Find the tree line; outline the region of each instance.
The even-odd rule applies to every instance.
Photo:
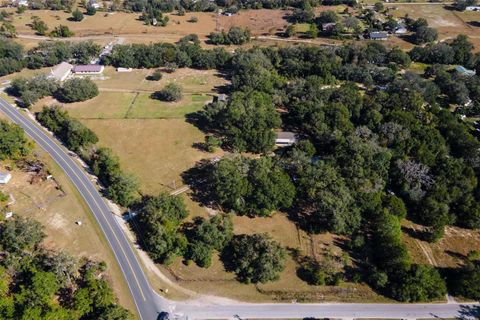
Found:
[[[22,45],[15,43],[12,39],[2,38],[0,41],[0,74],[1,76],[21,71],[23,68],[36,69],[53,66],[64,61],[83,64],[89,63],[92,59],[100,54],[101,50],[101,46],[90,41],[78,42],[74,43],[57,41],[48,41],[40,42],[38,46],[26,52]]]
[[[67,80],[61,85],[57,80],[42,75],[29,79],[20,77],[13,79],[10,86],[8,89],[11,94],[19,98],[25,107],[29,107],[34,104],[40,99],[47,96],[53,96],[61,102],[70,103],[88,100],[98,95],[99,91],[97,85],[91,80],[87,78],[75,78]]]
[[[104,186],[106,196],[122,206],[128,206],[137,198],[138,182],[133,176],[122,171],[120,167],[119,159],[107,148],[95,148],[94,146],[98,141],[97,135],[79,121],[70,117],[66,111],[58,106],[45,106],[42,110],[36,114],[37,120],[45,127],[51,131],[70,149],[78,153],[90,166],[93,172]]]

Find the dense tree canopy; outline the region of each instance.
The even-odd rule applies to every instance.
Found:
[[[169,263],[177,255],[182,255],[187,245],[187,241],[183,234],[179,233],[179,228],[182,221],[188,214],[183,200],[179,197],[171,196],[167,193],[161,193],[157,196],[148,197],[142,201],[142,207],[140,212],[137,217],[142,233],[141,232],[142,243],[153,259],[162,263]]]
[[[32,147],[31,143],[28,141],[26,136],[23,130],[18,126],[14,124],[11,124],[4,120],[0,120],[0,160],[11,159],[15,160],[28,155],[31,151]]]
[[[272,240],[265,234],[255,234],[253,235],[239,235],[234,237],[228,249],[225,253],[223,258],[226,264],[227,269],[235,272],[239,281],[247,283],[263,283],[275,280],[279,278],[279,272],[283,271],[285,265],[286,251],[276,241]]]
[[[93,81],[88,78],[81,79],[77,78],[73,78],[64,82],[63,86],[60,88],[56,94],[57,99],[63,102],[67,102],[67,103],[83,101],[90,99],[98,95],[98,87]]]

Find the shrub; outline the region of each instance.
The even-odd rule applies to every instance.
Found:
[[[163,76],[160,70],[156,69],[158,70],[156,70],[152,73],[153,74],[149,76],[149,80],[157,81],[161,80]]]
[[[168,83],[162,90],[158,91],[153,94],[153,97],[160,100],[169,102],[178,101],[182,98],[182,88],[180,85],[173,83]]]
[[[72,20],[75,21],[79,22],[83,20],[84,17],[82,12],[80,10],[76,9],[77,10],[73,11],[72,16]]]
[[[62,25],[57,26],[59,27],[55,27],[55,29],[49,34],[53,37],[71,37],[75,34],[67,27],[69,26]]]

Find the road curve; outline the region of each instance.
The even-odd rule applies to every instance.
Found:
[[[23,128],[28,135],[56,161],[76,187],[88,205],[105,236],[119,264],[132,295],[141,320],[150,320],[155,319],[161,307],[162,301],[157,298],[155,293],[150,286],[148,281],[127,238],[102,197],[94,185],[88,177],[84,169],[67,154],[67,150],[54,141],[56,140],[4,99],[0,97],[0,110],[11,120]]]
[[[10,119],[22,127],[28,135],[54,159],[71,180],[87,203],[104,234],[119,264],[131,292],[141,320],[155,320],[160,311],[174,312],[179,318],[188,319],[268,318],[304,318],[308,317],[325,318],[339,318],[350,319],[357,318],[408,319],[431,318],[473,318],[480,316],[480,308],[478,303],[462,304],[450,303],[428,304],[372,304],[350,303],[314,303],[310,304],[290,303],[244,303],[226,300],[219,303],[217,298],[209,301],[208,297],[198,300],[179,302],[170,301],[158,295],[151,287],[145,275],[130,243],[114,216],[83,168],[67,154],[67,150],[56,142],[54,138],[15,107],[0,97],[0,110]]]

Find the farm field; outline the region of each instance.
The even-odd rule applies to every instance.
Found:
[[[181,173],[203,158],[216,156],[219,154],[210,154],[200,150],[197,145],[204,141],[204,134],[192,124],[187,123],[185,116],[202,108],[204,104],[212,99],[217,86],[225,85],[226,81],[211,71],[199,71],[188,69],[181,69],[171,74],[165,74],[161,81],[149,81],[144,79],[153,71],[135,70],[130,73],[116,73],[113,68],[107,68],[104,80],[96,80],[101,93],[93,99],[83,102],[63,105],[72,116],[79,119],[99,136],[99,145],[110,147],[118,155],[125,170],[134,174],[139,178],[143,192],[154,194],[162,190],[167,190],[181,186]],[[166,84],[174,80],[184,88],[184,97],[178,102],[167,103],[150,98],[151,93],[162,88]],[[31,108],[33,112],[40,111],[43,106],[58,103],[53,98],[44,98]]]
[[[14,214],[37,220],[44,226],[47,237],[42,244],[48,249],[63,250],[78,258],[85,257],[98,261],[105,261],[109,269],[108,274],[110,283],[121,304],[135,313],[136,311],[127,286],[116,262],[99,227],[87,207],[60,168],[54,163],[52,159],[41,150],[36,148],[35,152],[40,160],[46,164],[49,172],[53,175],[54,179],[31,184],[32,174],[24,172],[19,169],[14,169],[12,173],[12,179],[8,184],[1,187],[2,192],[12,195],[16,202],[11,206]],[[82,225],[77,225],[75,221],[81,221]],[[5,163],[1,163],[2,171]]]
[[[447,9],[441,4],[404,4],[397,3],[393,4],[387,4],[388,7],[394,7],[398,9],[391,11],[394,17],[404,17],[407,13],[409,17],[416,19],[421,17],[427,19],[429,25],[437,30],[439,35],[439,40],[446,40],[455,37],[459,34],[464,34],[470,37],[470,41],[474,44],[477,51],[480,50],[480,27],[477,23],[480,19],[480,12],[460,12]]]

